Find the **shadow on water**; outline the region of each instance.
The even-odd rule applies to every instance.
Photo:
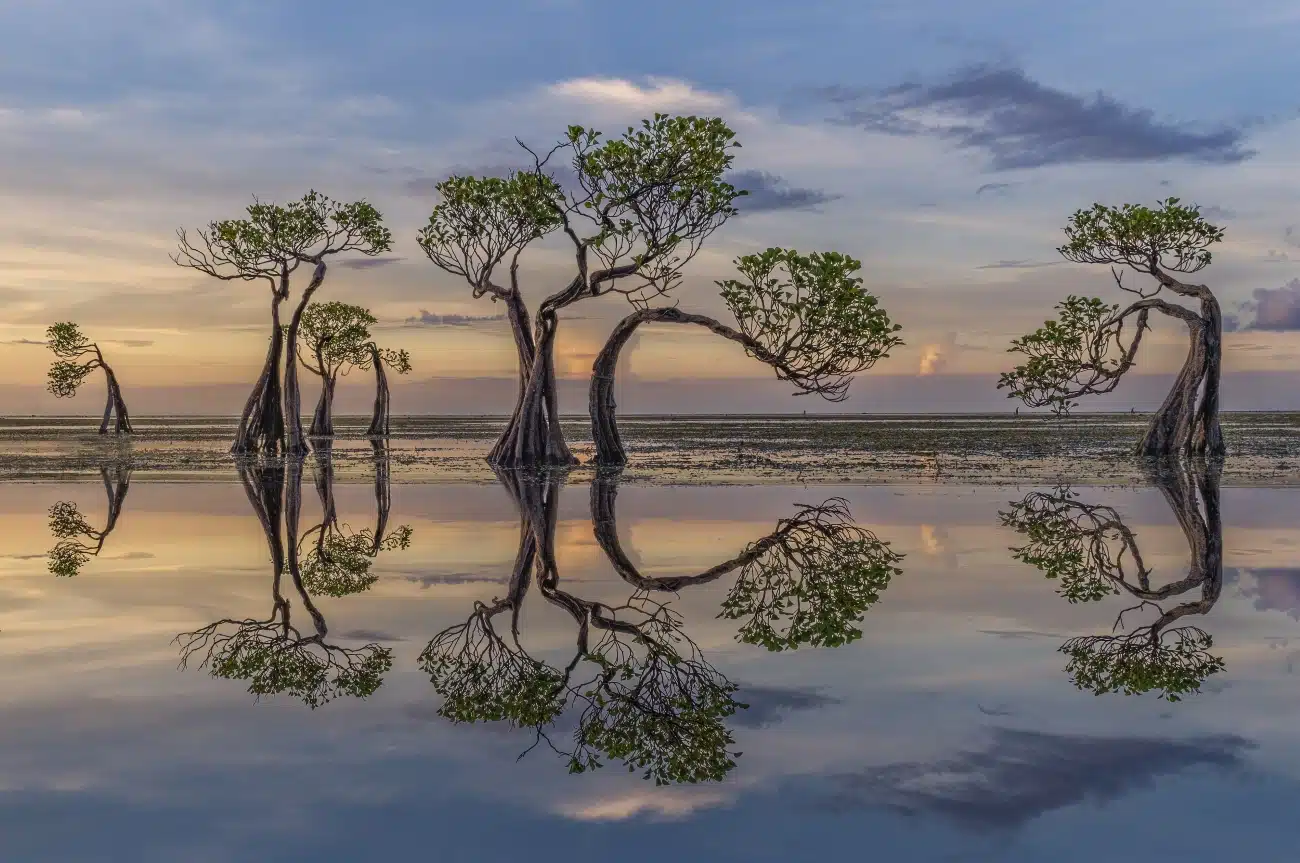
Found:
[[[615,571],[633,590],[628,599],[617,606],[586,598],[564,586],[554,546],[561,478],[555,475],[530,476],[504,471],[497,475],[517,507],[520,520],[519,547],[505,597],[475,603],[468,619],[433,636],[418,660],[443,702],[438,714],[454,722],[500,722],[535,733],[533,748],[542,743],[567,760],[570,772],[583,773],[614,759],[658,784],[720,780],[735,766],[734,740],[725,719],[748,706],[734,698],[738,687],[709,662],[684,630],[682,617],[671,607],[671,593],[738,574],[719,616],[744,621],[737,639],[778,650],[806,645],[836,646],[856,639],[864,612],[877,600],[902,559],[869,532],[855,526],[843,501],[834,498],[818,506],[804,506],[735,557],[689,577],[653,578],[642,575],[619,544],[615,511],[617,477],[599,476],[590,489],[595,537]],[[521,611],[532,592],[571,617],[574,634],[573,654],[561,665],[531,655],[521,639]],[[562,716],[576,711],[575,727],[566,743],[552,736]]]
[[[1072,603],[1094,602],[1118,594],[1138,601],[1118,614],[1111,633],[1071,638],[1059,648],[1068,658],[1066,670],[1075,686],[1099,694],[1121,692],[1128,695],[1156,691],[1163,700],[1178,701],[1184,695],[1198,693],[1206,678],[1225,669],[1223,659],[1211,653],[1213,637],[1195,625],[1173,625],[1185,617],[1208,614],[1219,598],[1224,577],[1219,465],[1199,460],[1162,460],[1148,464],[1150,481],[1165,497],[1189,546],[1190,561],[1185,577],[1160,585],[1152,585],[1152,569],[1145,562],[1136,536],[1113,507],[1087,503],[1066,485],[1049,492],[1032,492],[999,514],[1003,524],[1023,534],[1028,543],[1011,549],[1014,557],[1041,570],[1048,578],[1058,581],[1058,593]],[[1155,616],[1149,623],[1130,627],[1131,620],[1145,611]]]
[[[74,501],[58,501],[49,509],[49,529],[57,541],[47,554],[48,569],[54,576],[75,577],[90,559],[99,555],[117,524],[129,489],[131,470],[129,463],[119,461],[103,465],[99,469],[107,499],[107,513],[103,528],[94,529]]]

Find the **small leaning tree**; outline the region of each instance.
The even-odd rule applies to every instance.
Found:
[[[1118,288],[1139,297],[1124,308],[1099,299],[1070,296],[1058,305],[1059,318],[1013,342],[1009,351],[1026,355],[1026,361],[1002,376],[998,386],[1031,407],[1050,407],[1058,416],[1068,413],[1082,396],[1113,391],[1133,365],[1152,311],[1183,321],[1188,330],[1189,353],[1170,391],[1136,448],[1141,455],[1192,454],[1221,455],[1225,449],[1218,417],[1222,352],[1222,317],[1219,302],[1207,285],[1186,283],[1172,275],[1198,272],[1212,262],[1209,247],[1223,238],[1225,232],[1204,219],[1196,206],[1187,207],[1172,197],[1152,208],[1128,204],[1116,208],[1099,204],[1074,213],[1065,229],[1067,243],[1057,249],[1065,259],[1079,263],[1108,264]],[[1128,270],[1153,278],[1153,284],[1129,288],[1122,280]],[[1192,309],[1159,296],[1163,291],[1198,302],[1200,309]]]
[[[48,373],[47,388],[55,397],[73,397],[87,377],[97,370],[103,370],[106,379],[107,397],[99,432],[106,435],[112,418],[115,433],[132,433],[130,419],[115,373],[105,360],[100,347],[83,334],[75,322],[60,322],[46,328],[47,346],[58,359],[51,366]]]
[[[417,239],[428,257],[438,268],[467,280],[475,296],[504,300],[517,349],[520,383],[516,405],[509,424],[489,454],[488,461],[502,468],[576,464],[560,427],[554,355],[559,313],[577,302],[613,293],[622,295],[637,308],[645,308],[656,297],[670,293],[680,282],[682,270],[712,233],[737,211],[732,203],[743,194],[724,180],[738,146],[733,132],[721,119],[657,114],[618,138],[606,139],[597,131],[571,125],[564,139],[544,155],[528,149],[534,168],[501,179],[453,176],[436,186],[441,198]],[[530,244],[558,230],[572,247],[574,272],[566,286],[542,300],[533,322],[521,297],[518,273],[520,256]],[[547,172],[552,158],[567,158],[574,179],[566,190]]]
[[[247,208],[248,218],[214,221],[191,237],[184,229],[178,230],[179,248],[172,261],[220,280],[264,281],[271,289],[271,326],[268,353],[261,372],[244,408],[232,452],[305,453],[309,449],[301,422],[301,400],[297,372],[297,339],[305,309],[325,278],[327,257],[351,251],[374,256],[391,249],[391,235],[378,210],[365,201],[340,203],[312,190],[300,200],[284,205],[255,202]],[[312,274],[286,327],[282,328],[279,306],[289,297],[291,277],[304,263],[312,266]]]
[[[365,307],[332,301],[308,305],[302,316],[297,358],[307,370],[321,379],[321,392],[308,433],[311,437],[333,437],[332,408],[338,377],[370,359],[370,325],[378,321]]]
[[[771,366],[779,379],[794,385],[797,395],[815,393],[832,402],[845,400],[852,374],[869,368],[903,342],[895,333],[901,329],[878,304],[877,298],[863,290],[859,260],[834,252],[803,255],[792,249],[771,248],[761,253],[738,257],[735,262],[740,278],[717,282],[726,305],[738,324],[736,329],[706,315],[687,313],[675,307],[641,309],[624,318],[615,328],[594,364],[589,403],[598,466],[623,466],[627,460],[617,428],[614,395],[615,374],[621,350],[643,323],[695,324],[743,346],[748,355]]]

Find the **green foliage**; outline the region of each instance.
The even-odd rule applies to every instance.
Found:
[[[561,223],[558,206],[562,194],[558,185],[550,176],[531,172],[513,172],[506,178],[453,176],[436,185],[440,199],[416,239],[430,260],[443,270],[467,278],[477,298],[491,289],[494,270],[507,255],[516,255],[531,242],[555,230]]]
[[[399,350],[389,349],[375,348],[381,363],[396,374],[408,374],[412,369],[409,352],[404,349]],[[370,353],[365,358],[358,366],[365,370],[371,370],[375,358]]]
[[[1182,205],[1177,197],[1158,202],[1155,208],[1130,204],[1114,207],[1098,204],[1074,212],[1065,230],[1067,243],[1057,249],[1065,258],[1074,262],[1124,265],[1149,274],[1158,268],[1184,272],[1194,272],[1208,265],[1213,259],[1208,247],[1224,238],[1224,230],[1209,223],[1200,215],[1199,207]]]
[[[861,638],[860,624],[866,611],[877,601],[893,577],[903,571],[895,565],[903,558],[870,532],[852,523],[845,500],[833,499],[817,507],[808,506],[766,538],[751,546],[745,553],[761,552],[744,566],[723,603],[719,618],[745,621],[737,634],[740,641],[778,651],[804,646],[837,647]]]
[[[1021,353],[1028,357],[1027,361],[1001,376],[997,387],[1009,389],[1008,397],[1018,398],[1031,407],[1049,406],[1056,415],[1064,415],[1077,405],[1079,395],[1108,391],[1133,362],[1123,345],[1124,323],[1117,315],[1119,306],[1106,304],[1101,299],[1071,296],[1057,305],[1058,319],[1046,321],[1043,327],[1012,342],[1008,352]],[[1112,347],[1119,349],[1119,356],[1114,355]]]
[[[1124,559],[1131,556],[1137,569],[1136,576],[1145,577],[1148,573],[1138,555],[1134,537],[1123,524],[1117,512],[1109,507],[1093,507],[1082,504],[1068,487],[1062,487],[1049,494],[1038,492],[1030,493],[1008,511],[999,512],[1000,522],[1024,535],[1028,541],[1027,545],[1012,548],[1013,557],[1042,571],[1046,577],[1059,582],[1058,593],[1072,603],[1096,601],[1118,593],[1117,583],[1125,580]]]
[[[288,694],[314,709],[339,696],[365,698],[377,690],[392,663],[391,650],[374,644],[353,650],[324,645],[316,639],[302,640],[281,634],[277,628],[248,622],[231,635],[218,641],[208,660],[211,674],[215,677],[249,682],[248,692],[258,697],[275,694]]]
[[[903,343],[895,334],[902,326],[893,323],[876,298],[862,288],[861,262],[836,252],[816,252],[805,256],[792,249],[770,248],[762,253],[738,257],[735,262],[743,279],[717,282],[724,300],[743,333],[758,344],[766,355],[750,353],[776,366],[778,376],[805,392],[816,392],[835,402],[846,398],[851,375],[868,368],[889,355],[889,350]]]
[[[376,556],[383,551],[409,548],[412,529],[404,524],[392,532],[379,543],[375,543],[373,534],[368,528],[356,533],[326,531],[317,543],[311,546],[301,563],[301,576],[304,585],[311,594],[340,597],[363,592],[373,585],[379,577],[371,571]]]
[[[419,657],[419,666],[429,676],[435,692],[444,699],[438,714],[456,723],[505,722],[516,728],[543,728],[553,723],[567,704],[566,678],[563,673],[529,656],[520,648],[510,646],[496,634],[491,622],[493,611],[480,603],[466,623],[446,630],[431,640]]]
[[[640,302],[648,291],[661,293],[670,290],[680,278],[681,268],[695,255],[704,239],[737,212],[733,202],[744,194],[722,179],[734,162],[734,150],[739,147],[733,131],[719,118],[657,114],[615,139],[604,139],[598,131],[577,126],[569,127],[565,144],[570,150],[580,192],[575,194],[568,208],[571,216],[586,217],[596,232],[580,241],[609,268],[628,267],[624,276],[637,276],[631,287],[615,287],[612,276],[606,284]]]
[[[78,575],[80,570],[97,549],[80,542],[77,537],[95,537],[97,533],[81,513],[74,501],[58,501],[49,509],[49,530],[59,540],[47,554],[47,566],[50,573],[60,577],[72,577]]]
[[[1132,695],[1159,690],[1158,697],[1175,703],[1184,695],[1198,692],[1206,678],[1225,669],[1224,661],[1208,652],[1213,644],[1212,637],[1196,627],[1186,627],[1164,631],[1151,627],[1144,627],[1132,633],[1122,636],[1095,636],[1075,638],[1062,645],[1060,651],[1069,657],[1066,669],[1076,687],[1099,695],[1116,692]]]
[[[251,279],[273,277],[303,261],[318,261],[329,255],[352,251],[372,256],[391,250],[392,234],[383,224],[380,212],[366,201],[340,202],[311,190],[302,199],[283,205],[256,201],[247,208],[247,218],[215,221],[199,232],[199,244],[191,243],[184,231],[179,232],[181,244],[175,262],[223,279]]]
[[[48,327],[46,333],[46,345],[58,359],[50,367],[47,378],[47,390],[57,397],[72,397],[90,374],[101,366],[96,345],[85,336],[75,322],[60,322]],[[83,359],[89,355],[89,360]]]
[[[316,362],[316,366],[306,363],[313,371],[323,368],[326,375],[332,376],[349,367],[365,364],[369,358],[370,326],[378,321],[366,308],[340,302],[311,303],[304,311],[300,325],[300,345],[305,344]]]
[[[569,769],[572,774],[602,767],[602,759],[615,759],[658,785],[722,780],[735,765],[734,739],[724,720],[742,706],[732,697],[738,687],[713,668],[693,655],[682,656],[681,640],[647,643],[645,655],[638,659],[628,655],[611,660],[612,639],[608,639],[589,656],[603,667],[602,677],[582,694],[588,699],[575,736],[577,747],[570,756]]]

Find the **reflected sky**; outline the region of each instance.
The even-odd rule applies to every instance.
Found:
[[[685,859],[809,859],[820,854],[877,852],[915,860],[1290,859],[1292,812],[1300,799],[1300,738],[1292,719],[1300,703],[1293,669],[1300,658],[1300,491],[1222,487],[1217,494],[1223,548],[1217,596],[1209,609],[1176,621],[1203,629],[1223,667],[1178,701],[1077,688],[1060,647],[1073,639],[1106,635],[1135,597],[1119,586],[1092,601],[1070,601],[1040,567],[1015,558],[1027,536],[1000,517],[1031,495],[1059,495],[1059,489],[951,486],[618,487],[612,535],[624,560],[611,564],[609,531],[593,530],[592,489],[584,482],[512,493],[504,486],[395,483],[382,529],[374,483],[336,480],[322,495],[320,466],[307,460],[302,481],[298,568],[309,573],[323,535],[373,538],[409,528],[409,544],[392,543],[370,556],[359,540],[348,568],[303,583],[331,644],[354,651],[374,643],[392,656],[378,689],[341,694],[313,709],[289,694],[253,694],[249,676],[215,677],[193,660],[182,670],[176,637],[224,620],[268,620],[276,595],[267,533],[234,471],[227,482],[163,483],[142,474],[89,482],[0,485],[0,822],[7,860],[353,860],[412,854],[452,860],[571,859],[618,848],[621,859],[650,860],[691,848]],[[724,719],[736,765],[720,781],[656,786],[612,756],[598,769],[571,776],[567,758],[585,706],[580,692],[547,731],[558,751],[538,742],[529,722],[451,723],[420,659],[432,638],[510,594],[523,540],[536,525],[519,514],[531,499],[549,506],[555,579],[531,582],[513,627],[501,616],[503,638],[538,663],[563,671],[574,658],[580,611],[588,621],[626,617],[634,579],[678,587],[647,593],[680,617],[676,631],[747,707]],[[743,642],[743,620],[720,616],[744,578],[772,577],[771,567],[740,565],[708,580],[697,577],[741,556],[830,498],[840,498],[854,528],[888,545],[901,571],[841,607],[862,635],[836,647]],[[1113,512],[1136,543],[1151,591],[1197,574],[1186,534],[1166,489],[1075,487],[1072,500]],[[294,582],[288,532],[281,584],[299,643],[320,632]],[[1127,632],[1202,594],[1207,578],[1125,620]],[[49,550],[70,539],[90,546],[73,573],[52,573]],[[77,521],[51,534],[51,507],[74,504]],[[818,570],[806,560],[794,583],[812,585]],[[812,608],[827,595],[808,587],[798,596]],[[551,589],[579,603],[547,601]]]

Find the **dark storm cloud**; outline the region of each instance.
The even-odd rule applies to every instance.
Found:
[[[821,694],[818,690],[780,687],[742,686],[735,696],[739,701],[749,705],[748,709],[736,711],[731,720],[735,725],[752,728],[764,728],[780,723],[787,712],[815,709],[838,703],[840,700]]]
[[[422,308],[418,315],[406,318],[404,323],[409,326],[470,326],[480,323],[493,322],[505,320],[506,316],[502,314],[491,316],[479,316],[455,314],[440,315]]]
[[[830,777],[837,789],[825,802],[826,808],[884,807],[905,813],[940,816],[973,830],[998,830],[1018,828],[1048,812],[1087,801],[1104,802],[1118,799],[1157,780],[1199,766],[1231,771],[1245,767],[1244,753],[1257,745],[1236,735],[1214,735],[1182,740],[1133,737],[1122,738],[1056,734],[997,728],[987,749],[962,753],[950,760],[932,763],[898,763]]]
[[[363,270],[379,268],[405,260],[405,257],[392,256],[388,257],[368,257],[349,259],[337,262],[337,266],[348,269]]]
[[[747,195],[737,200],[736,207],[742,213],[752,213],[807,209],[815,209],[821,205],[838,199],[843,196],[818,189],[790,186],[779,176],[759,170],[747,170],[729,173],[725,179],[736,188],[748,191]]]
[[[1187,124],[1158,119],[1152,110],[1128,106],[1106,94],[1081,95],[1049,87],[1032,79],[1018,68],[983,65],[964,68],[942,83],[926,84],[911,82],[883,90],[835,88],[826,92],[831,101],[845,106],[839,122],[889,134],[940,137],[987,153],[994,171],[1091,162],[1150,162],[1177,159],[1213,164],[1240,163],[1256,153],[1244,147],[1245,133],[1241,128],[1226,126],[1201,130]]]

